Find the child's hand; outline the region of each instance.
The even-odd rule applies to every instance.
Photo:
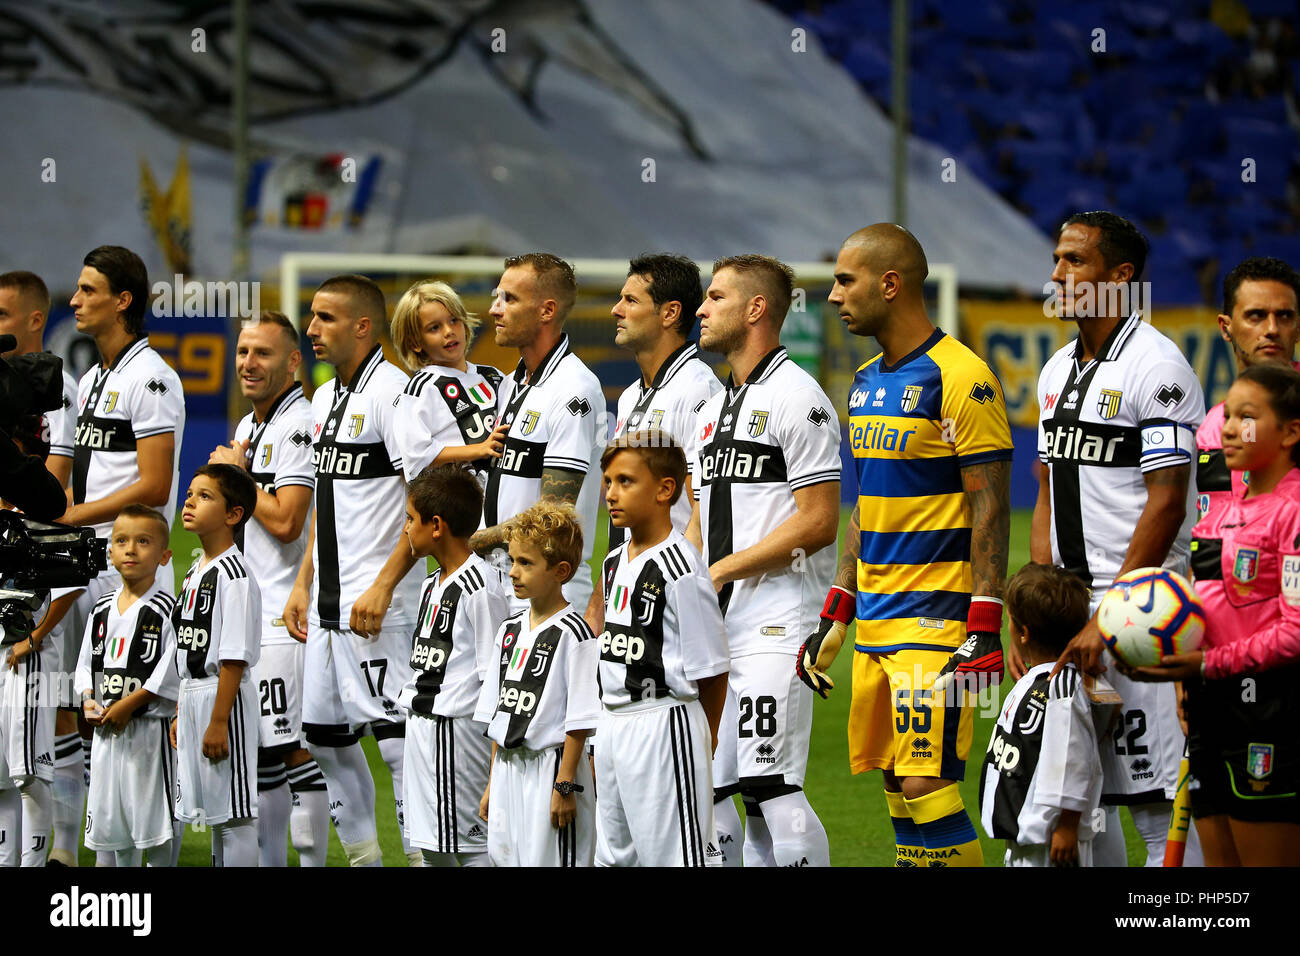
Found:
[[[134,710],[126,705],[123,699],[112,703],[100,712],[100,725],[119,732],[124,728],[134,714]]]
[[[490,787],[490,783],[485,789],[480,800],[478,814],[481,820],[488,821],[488,816]]]
[[[1053,832],[1050,847],[1050,861],[1053,866],[1064,867],[1077,867],[1079,863],[1078,838],[1078,824],[1077,819],[1071,823],[1063,819]]]
[[[202,755],[214,760],[226,759],[229,755],[229,744],[228,723],[214,720],[209,723],[205,732],[202,743]]]
[[[474,447],[482,453],[477,457],[501,458],[503,451],[504,441],[510,426],[503,424],[498,424],[484,441]]]
[[[556,829],[562,829],[572,823],[576,816],[576,796],[572,793],[564,797],[558,792],[553,790],[551,802],[551,818],[552,826]]]
[[[83,714],[87,723],[93,726],[99,726],[105,711],[101,704],[92,697],[83,699]]]
[[[174,751],[178,749],[177,740],[177,735],[178,717],[174,717],[170,723],[169,736],[170,743]]]
[[[30,637],[25,640],[19,641],[11,645],[10,652],[7,662],[8,666],[11,670],[16,669],[21,662],[35,650],[32,639]]]

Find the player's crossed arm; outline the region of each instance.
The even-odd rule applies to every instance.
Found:
[[[542,472],[541,480],[540,499],[551,499],[559,503],[567,503],[574,507],[585,476],[584,472],[554,467],[545,467]],[[507,547],[506,533],[509,524],[508,520],[493,526],[476,531],[470,538],[470,548],[485,558],[494,550]]]

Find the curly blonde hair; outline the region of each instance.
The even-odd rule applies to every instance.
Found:
[[[395,309],[390,324],[391,339],[403,363],[413,372],[430,363],[423,352],[424,344],[419,312],[423,305],[433,303],[442,304],[454,318],[459,318],[465,325],[467,330],[465,348],[467,352],[481,321],[467,310],[459,294],[447,283],[434,280],[420,280],[411,285],[402,296]]]
[[[519,540],[537,548],[550,567],[562,562],[568,562],[572,571],[565,584],[580,567],[583,547],[583,534],[575,510],[570,504],[544,499],[522,512],[509,521],[506,532],[507,541]]]

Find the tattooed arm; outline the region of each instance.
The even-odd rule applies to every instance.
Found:
[[[861,536],[859,506],[855,504],[845,534],[833,583],[851,594],[857,594],[857,569],[860,539]]]
[[[542,470],[540,499],[550,499],[576,506],[577,498],[585,473],[566,469],[549,467]],[[505,534],[509,520],[475,532],[470,538],[470,547],[481,555],[485,555],[497,548],[506,548],[507,542]]]
[[[971,465],[961,468],[963,488],[972,516],[971,555],[973,594],[1001,598],[1006,580],[1009,542],[1010,520],[1009,488],[1011,463],[1008,459]]]

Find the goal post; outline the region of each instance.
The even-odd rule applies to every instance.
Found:
[[[430,278],[445,280],[459,291],[471,312],[486,314],[503,265],[501,256],[425,255],[295,252],[283,254],[280,261],[280,309],[301,330],[314,288],[327,277],[341,273],[360,273],[371,277],[382,287],[391,308],[400,294],[414,281]],[[876,343],[851,337],[826,297],[833,283],[833,262],[794,262],[789,264],[795,274],[796,296],[781,335],[793,358],[815,375],[836,404],[847,392],[856,368],[874,353]],[[566,327],[576,348],[601,380],[610,401],[637,375],[631,356],[614,346],[610,310],[627,275],[628,259],[581,258],[570,260],[579,282],[578,298]],[[958,336],[957,269],[950,263],[931,264],[926,293],[937,325],[950,335]],[[490,337],[479,336],[473,347],[476,359],[511,369],[517,359],[495,346]],[[712,269],[712,262],[697,262],[706,283]],[[722,357],[704,354],[706,361],[720,362]]]

